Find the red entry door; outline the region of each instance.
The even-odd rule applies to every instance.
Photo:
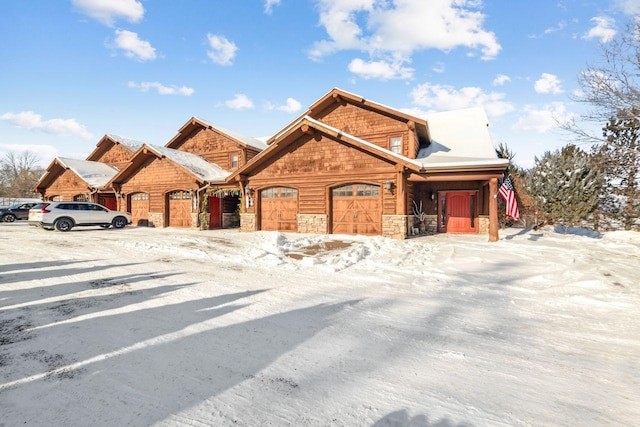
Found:
[[[440,210],[440,231],[454,233],[473,233],[477,232],[477,225],[478,221],[476,211],[477,197],[476,192],[447,192],[440,198],[441,202]]]
[[[208,200],[209,206],[209,228],[211,229],[222,228],[222,198],[210,195]]]
[[[115,197],[116,196],[103,195],[105,196],[100,196],[99,201],[100,204],[111,210],[117,210],[117,201]]]

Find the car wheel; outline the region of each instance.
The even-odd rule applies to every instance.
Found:
[[[4,216],[3,219],[4,222],[14,222],[16,220],[16,216],[12,214],[8,214]]]
[[[62,218],[63,219],[59,219],[55,222],[55,226],[56,230],[63,232],[70,231],[73,226],[72,222],[68,219]]]
[[[112,224],[114,228],[119,229],[125,227],[127,224],[127,222],[126,218],[120,216],[113,219]]]

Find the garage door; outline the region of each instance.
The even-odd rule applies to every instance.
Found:
[[[130,199],[130,210],[132,217],[132,225],[139,226],[148,226],[149,210],[149,194],[144,192],[139,192],[131,194]]]
[[[169,193],[169,207],[168,211],[169,215],[168,225],[171,227],[191,227],[192,223],[191,212],[191,196],[189,191],[176,191]]]
[[[298,195],[298,189],[286,187],[273,187],[261,190],[260,194],[261,206],[261,230],[297,231]]]
[[[334,188],[332,192],[332,232],[335,234],[351,234],[378,235],[382,234],[382,229],[381,225],[382,219],[382,205],[380,193],[380,186],[367,184],[350,184]]]

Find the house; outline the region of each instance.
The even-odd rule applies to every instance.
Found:
[[[269,146],[248,163],[231,174],[226,182],[238,184],[244,197],[241,227],[243,231],[264,230],[297,231],[307,233],[334,233],[378,235],[404,239],[422,226],[434,232],[465,233],[489,233],[491,241],[497,240],[497,184],[509,161],[498,158],[491,142],[487,128],[488,122],[482,108],[430,115],[426,118],[415,117],[339,89],[333,89],[310,107],[308,111],[267,141]]]
[[[145,143],[120,137],[116,135],[106,134],[97,144],[94,150],[85,161],[63,158],[54,159],[35,187],[33,191],[41,194],[43,200],[54,200],[58,201],[75,200],[90,201],[99,203],[111,209],[117,209],[117,203],[114,191],[104,187],[117,172],[125,168],[134,152]],[[110,165],[110,169],[103,166]],[[103,177],[96,180],[97,177]]]
[[[102,182],[90,182],[66,159],[54,161],[36,189],[45,197],[89,197],[131,212],[136,225],[213,228],[240,226],[242,231],[271,230],[321,233],[379,235],[398,238],[424,232],[489,234],[490,241],[498,240],[497,187],[509,160],[498,158],[490,138],[486,114],[479,108],[430,114],[425,117],[418,117],[336,88],[319,99],[305,112],[264,143],[192,116],[163,148],[106,134],[85,162],[104,165]]]
[[[231,173],[193,153],[148,144],[144,144],[132,157],[128,166],[113,177],[107,185],[113,188],[117,197],[120,210],[131,212],[133,224],[138,226],[177,227],[197,227],[200,208],[200,200],[203,193],[211,183],[222,182]]]
[[[64,158],[59,157],[53,160],[34,188],[34,192],[40,193],[43,200],[62,201],[99,201],[107,207],[115,208],[109,193],[103,195],[100,190],[119,172],[116,167],[101,162]]]
[[[259,140],[213,124],[200,118],[193,117],[182,126],[177,135],[166,144],[167,148],[194,153],[230,172],[234,171],[245,164],[267,147],[265,143]],[[206,229],[227,228],[239,226],[240,188],[233,184],[229,184],[224,179],[217,182],[210,182],[201,197],[201,208],[200,227]]]

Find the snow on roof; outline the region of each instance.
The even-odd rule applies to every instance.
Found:
[[[99,162],[66,158],[57,157],[58,161],[65,167],[70,169],[85,181],[90,187],[97,188],[101,187],[108,183],[118,172],[119,170],[112,166]]]
[[[267,148],[267,146],[264,142],[252,137],[247,136],[231,130],[212,124],[207,120],[197,117],[194,118],[221,132],[237,140],[242,142],[247,145],[260,150],[263,150]]]
[[[433,167],[449,167],[479,165],[508,165],[508,160],[498,158],[488,130],[488,119],[483,108],[470,108],[459,110],[427,114],[425,118],[427,122],[430,142],[427,147],[420,149],[416,160],[421,161],[426,168]]]
[[[141,146],[145,144],[146,143],[130,139],[124,138],[120,136],[112,134],[107,134],[108,138],[109,137],[115,141],[127,147],[133,152],[137,151]]]
[[[224,181],[231,173],[195,154],[174,149],[146,144],[145,146],[176,163],[192,173],[203,181]]]

